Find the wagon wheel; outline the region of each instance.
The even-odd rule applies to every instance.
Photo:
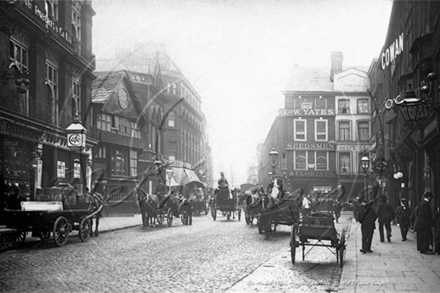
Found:
[[[26,232],[26,231],[21,230],[17,230],[16,241],[19,244],[21,244],[25,242],[27,233]]]
[[[48,231],[44,231],[46,232],[40,232],[39,238],[40,236],[41,241],[44,241],[42,242],[47,241],[50,237],[50,233],[52,232]]]
[[[158,225],[162,225],[164,221],[165,216],[164,216],[163,212],[160,212],[156,217],[156,219],[158,223]]]
[[[209,211],[209,204],[208,202],[205,206],[205,215],[208,215]]]
[[[244,214],[246,224],[249,225],[251,224],[249,223],[251,223],[249,214],[245,212],[245,216]]]
[[[211,209],[211,214],[214,220],[215,222],[216,220],[217,212],[215,208],[215,204],[213,203],[212,202]]]
[[[61,216],[59,217],[58,217],[54,224],[53,231],[53,238],[57,246],[61,246],[65,244],[67,241],[69,234],[69,224],[66,218]]]
[[[297,245],[296,240],[296,229],[295,224],[292,225],[291,236],[290,244],[291,250],[291,259],[293,265],[295,263],[296,249]]]
[[[91,227],[91,223],[90,218],[84,217],[81,221],[79,227],[79,237],[82,242],[85,242],[90,236]]]
[[[241,209],[239,209],[237,210],[238,216],[238,221],[241,221]]]
[[[172,208],[169,208],[167,212],[167,226],[170,227],[172,226],[173,219],[173,215]]]
[[[345,250],[346,234],[346,230],[343,230],[341,234],[341,236],[339,246],[339,257],[340,265],[341,269],[343,267],[344,255]]]
[[[188,225],[188,217],[187,212],[184,212],[180,215],[183,226],[184,225]]]

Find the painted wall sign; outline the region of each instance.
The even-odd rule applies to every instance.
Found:
[[[335,177],[335,176],[332,172],[326,171],[302,171],[296,170],[294,171],[290,171],[289,174],[290,176],[299,177],[327,177],[327,178],[331,177]]]
[[[279,115],[282,116],[334,116],[335,114],[335,110],[333,109],[309,109],[306,108],[302,109],[280,109],[279,111]]]
[[[41,10],[40,9],[33,0],[25,0],[21,3],[26,7],[39,18],[45,23],[46,28],[51,30],[69,43],[72,44],[72,39],[68,32],[66,30],[50,19],[47,13]]]
[[[382,53],[380,59],[381,57],[381,64],[383,71],[391,63],[403,52],[404,46],[404,35],[402,32],[397,39],[383,52]]]
[[[286,150],[335,150],[336,148],[336,144],[326,143],[286,143]]]
[[[358,151],[356,152],[364,151],[368,151],[370,147],[370,145],[336,145],[337,151]]]

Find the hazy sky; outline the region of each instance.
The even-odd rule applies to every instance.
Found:
[[[240,0],[235,1],[133,0],[93,0],[93,6],[96,12],[93,21],[94,52],[98,59],[113,57],[116,48],[131,47],[131,43],[157,42],[166,44],[167,53],[202,97],[202,109],[207,117],[209,141],[213,150],[216,177],[222,168],[231,184],[244,184],[247,162],[256,162],[256,147],[258,142],[263,142],[279,110],[284,107],[283,91],[290,71],[294,64],[304,67],[313,66],[330,66],[330,52],[337,50],[343,52],[345,66],[369,66],[374,58],[378,57],[385,40],[392,4],[392,0]]]

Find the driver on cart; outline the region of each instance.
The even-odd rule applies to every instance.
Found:
[[[223,172],[220,172],[220,177],[218,181],[218,188],[219,190],[223,188],[227,188],[228,190],[229,199],[232,199],[233,197],[231,193],[231,189],[230,191],[229,186],[227,179],[225,177]]]

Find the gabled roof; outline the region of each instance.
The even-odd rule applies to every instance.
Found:
[[[92,83],[92,103],[105,103],[111,96],[115,89],[123,79],[126,75],[126,71],[119,71],[115,72],[94,72],[96,79]]]

